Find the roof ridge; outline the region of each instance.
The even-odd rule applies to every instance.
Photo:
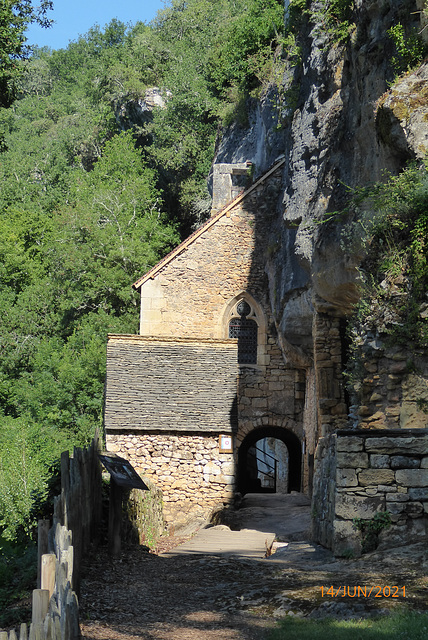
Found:
[[[155,265],[132,285],[134,289],[139,289],[148,279],[153,278],[156,273],[165,266],[177,256],[179,255],[203,233],[212,226],[231,209],[251,193],[260,184],[285,162],[285,157],[282,156],[259,178],[247,189],[242,191],[233,199],[205,222],[181,243],[165,256]]]

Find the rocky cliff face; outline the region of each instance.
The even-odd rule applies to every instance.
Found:
[[[362,186],[381,179],[386,171],[396,175],[409,159],[422,157],[428,149],[427,128],[427,65],[388,90],[388,84],[393,78],[391,62],[395,46],[386,31],[401,20],[407,24],[412,21],[420,28],[420,15],[415,1],[356,0],[354,13],[355,27],[347,45],[335,44],[319,24],[308,21],[304,27],[302,61],[297,67],[285,67],[282,86],[274,86],[251,108],[249,129],[242,130],[236,125],[225,132],[217,150],[215,162],[229,163],[250,161],[256,166],[256,175],[265,171],[278,155],[285,154],[286,160],[283,177],[283,193],[272,228],[272,240],[266,261],[272,305],[278,328],[288,341],[303,348],[311,356],[313,309],[339,316],[348,314],[358,297],[357,268],[362,255],[343,252],[340,241],[341,225],[334,223],[318,224],[328,212],[339,210],[347,199],[346,187]],[[322,8],[319,2],[312,2],[311,11]]]

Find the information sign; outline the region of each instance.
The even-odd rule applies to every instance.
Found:
[[[220,435],[219,438],[219,452],[222,453],[232,453],[233,451],[233,447],[232,436],[230,435]]]
[[[99,458],[104,466],[118,486],[146,490],[150,490],[140,477],[132,466],[127,460],[113,454],[99,454]]]

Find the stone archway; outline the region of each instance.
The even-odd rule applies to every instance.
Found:
[[[248,466],[248,454],[251,448],[258,442],[266,438],[274,438],[283,442],[286,446],[288,450],[288,492],[295,491],[301,491],[302,481],[301,460],[302,462],[302,449],[300,439],[291,431],[283,427],[267,426],[262,426],[251,431],[244,439],[238,449],[237,490],[241,493],[258,492],[257,485],[252,481]]]

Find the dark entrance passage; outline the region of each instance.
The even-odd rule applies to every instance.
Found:
[[[289,430],[279,427],[262,427],[253,431],[246,436],[239,449],[238,456],[238,490],[241,494],[252,493],[267,493],[301,491],[301,444],[299,438]],[[272,439],[279,442],[279,446],[267,446]],[[288,477],[283,477],[285,473]]]

